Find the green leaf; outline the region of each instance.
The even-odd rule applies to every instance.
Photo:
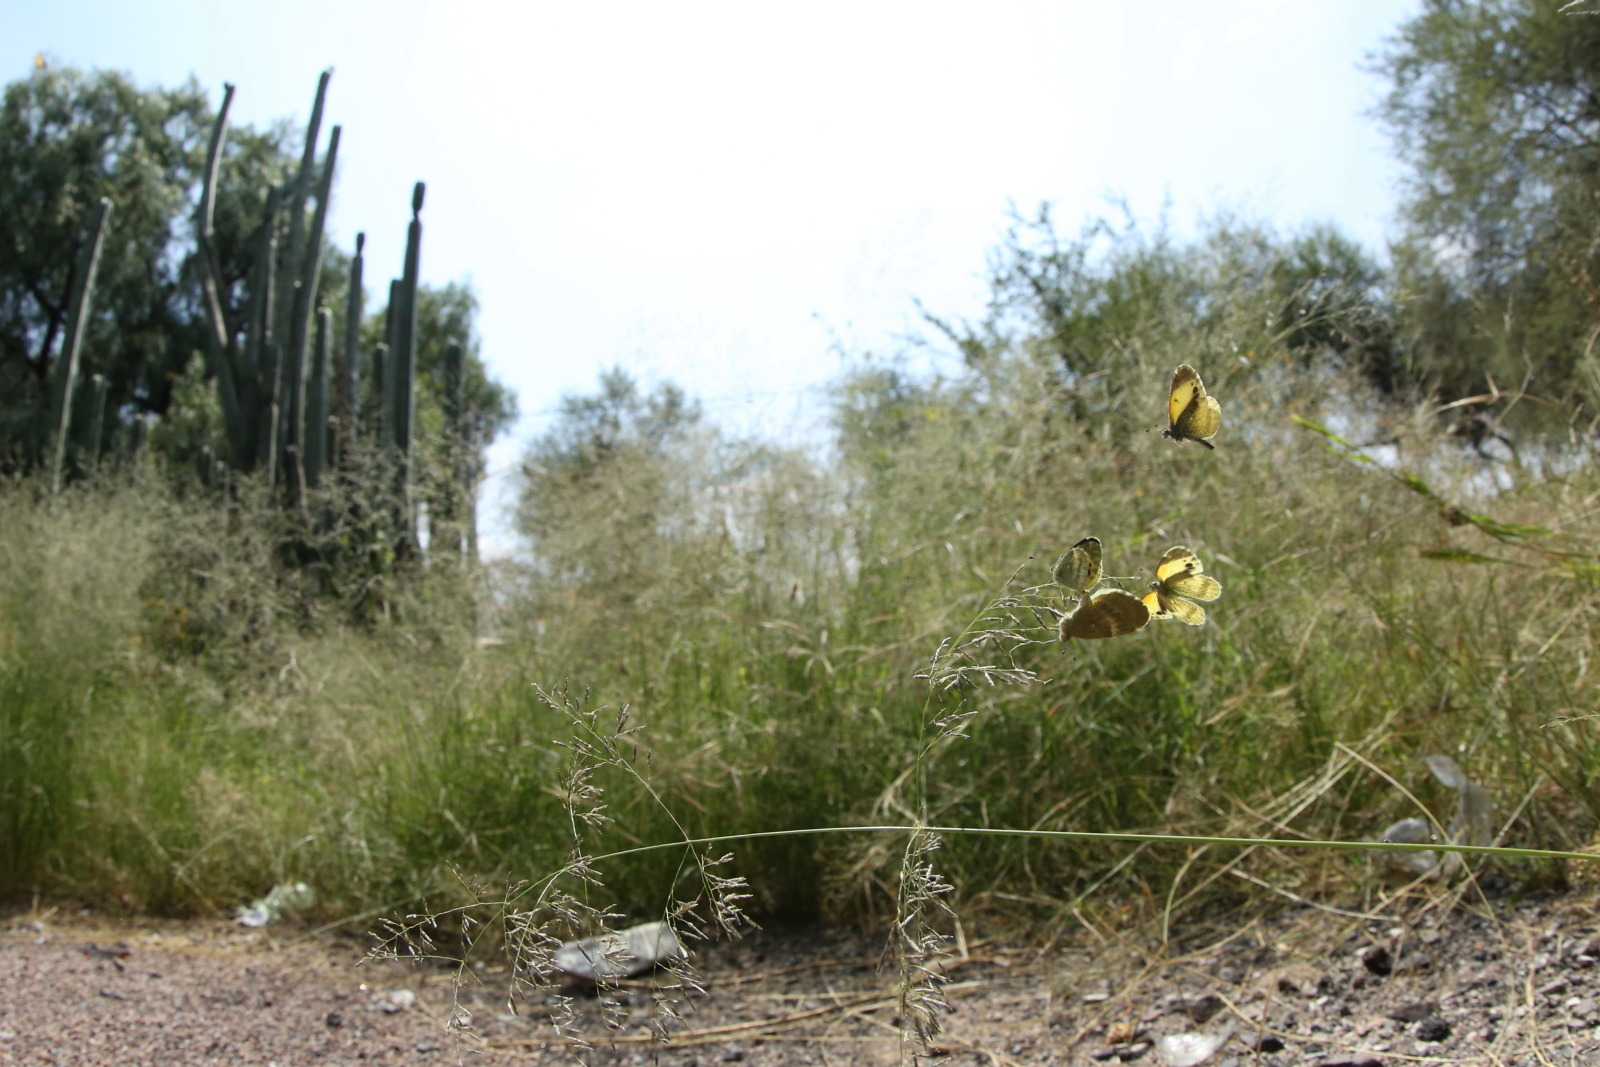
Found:
[[[1419,557],[1446,562],[1476,564],[1507,564],[1517,566],[1522,565],[1509,560],[1483,555],[1460,549],[1439,549],[1419,551]]]

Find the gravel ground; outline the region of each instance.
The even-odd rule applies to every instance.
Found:
[[[1445,911],[1439,899],[1413,901],[1407,914],[1375,920],[1307,908],[1188,931],[1164,950],[1146,937],[1099,934],[1047,947],[963,938],[949,966],[947,992],[953,1008],[939,1044],[951,1064],[1163,1063],[1163,1036],[1231,1034],[1207,1064],[1342,1067],[1399,1063],[1534,1065],[1600,1064],[1600,921],[1595,898],[1566,897]],[[359,942],[292,930],[247,931],[223,924],[109,925],[78,917],[24,914],[0,922],[0,1064],[142,1064],[571,1063],[575,1049],[554,1043],[547,1001],[524,1004],[516,1016],[506,1013],[503,973],[487,965],[464,984],[439,966],[363,963]],[[589,1063],[674,1066],[896,1063],[895,982],[881,970],[882,936],[776,928],[696,954],[707,989],[665,1045],[652,1042],[651,982],[638,981],[608,995],[620,1028],[606,1030],[600,998],[578,994],[574,1003],[595,1046]],[[442,1022],[457,1008],[471,1012],[475,1036],[465,1044],[446,1036]]]

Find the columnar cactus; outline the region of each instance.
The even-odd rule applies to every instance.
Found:
[[[464,352],[461,345],[453,343],[446,348],[443,366],[444,441],[445,447],[444,476],[438,487],[437,496],[430,502],[430,548],[436,552],[459,558],[461,551],[461,522],[465,449],[464,414]]]
[[[278,352],[274,347],[273,322],[277,285],[278,220],[282,202],[282,187],[275,185],[269,189],[263,213],[261,236],[252,270],[252,299],[247,308],[245,380],[249,383],[248,401],[244,406],[241,429],[246,444],[234,458],[235,468],[244,471],[268,466],[275,448],[275,426],[270,417],[270,406],[276,402],[280,373]]]
[[[283,260],[282,267],[287,277],[298,278],[305,255],[305,208],[312,186],[316,150],[331,72],[331,67],[321,73],[305,137],[301,164],[288,191],[289,240],[282,250]],[[291,338],[295,307],[292,302],[286,302],[277,309],[275,332],[281,338]]]
[[[425,183],[418,181],[414,186],[412,201],[412,219],[409,223],[404,274],[400,290],[400,304],[395,319],[397,347],[394,360],[394,443],[399,459],[399,501],[402,544],[417,546],[416,511],[412,497],[416,354],[416,296],[419,278],[422,228],[420,214],[425,194]]]
[[[320,308],[317,313],[315,345],[311,374],[307,387],[305,434],[305,483],[308,488],[317,488],[326,465],[328,450],[328,424],[332,321],[332,312],[326,308]]]
[[[201,289],[209,326],[208,347],[232,451],[243,451],[247,446],[247,433],[233,361],[234,340],[224,318],[221,303],[221,271],[213,243],[215,190],[222,145],[235,88],[232,84],[225,84],[224,98],[211,136],[196,225],[199,256],[203,266]]]
[[[263,391],[263,408],[259,425],[257,461],[264,470],[269,484],[275,484],[278,466],[277,462],[278,452],[277,446],[280,409],[277,393],[277,383],[281,377],[282,353],[278,341],[272,340],[264,346],[264,355],[268,365],[263,376],[266,387]]]
[[[388,381],[390,370],[389,347],[387,343],[381,342],[375,346],[372,355],[372,382],[370,399],[373,425],[372,432],[374,441],[382,446],[384,438],[385,412],[388,403],[387,398]]]
[[[356,429],[359,417],[360,331],[361,321],[364,315],[364,295],[363,282],[365,233],[357,233],[356,248],[350,271],[350,280],[346,303],[344,358],[340,380],[339,398],[336,408],[340,430],[340,462],[345,465],[353,455],[356,443]]]
[[[398,336],[398,320],[402,301],[402,279],[391,279],[388,303],[385,312],[384,338],[382,343],[386,356],[378,392],[379,404],[378,442],[381,450],[387,451],[395,445],[397,424],[395,391],[396,375],[396,356],[399,347]]]
[[[102,374],[94,374],[91,379],[92,389],[89,426],[85,444],[85,450],[88,457],[88,464],[91,469],[98,468],[99,460],[102,451],[104,419],[108,389],[107,379]]]
[[[333,339],[331,311],[317,307],[323,245],[341,132],[335,125],[319,159],[318,144],[331,70],[320,76],[299,166],[287,184],[269,189],[247,284],[249,297],[237,323],[228,323],[222,278],[214,250],[211,219],[233,86],[228,86],[212,137],[197,226],[212,361],[227,428],[227,461],[235,471],[258,470],[305,513],[304,491],[326,486],[328,469],[336,465],[352,478],[360,468],[353,460],[362,436],[376,444],[382,473],[377,484],[365,488],[377,506],[364,514],[381,517],[382,537],[394,537],[402,556],[418,547],[412,482],[416,476],[417,315],[424,183],[414,185],[403,272],[390,286],[383,341],[368,355],[360,349],[364,306],[365,234],[358,234],[344,307],[345,328],[341,346]],[[435,502],[442,541],[460,551],[466,440],[462,349],[455,345],[445,357],[449,477],[445,498]]]
[[[76,263],[66,329],[61,350],[51,370],[51,398],[48,453],[51,493],[59,491],[70,422],[71,406],[76,384],[82,339],[89,317],[94,281],[111,211],[111,201],[103,197],[86,220],[86,239]]]
[[[227,322],[221,301],[222,279],[213,244],[213,213],[222,149],[234,88],[228,84],[212,134],[197,220],[203,296],[210,328],[208,341],[227,430],[230,463],[239,471],[264,466],[274,480],[286,470],[286,450],[293,445],[297,456],[305,456],[305,379],[312,311],[322,262],[322,245],[341,130],[334,126],[319,175],[316,151],[331,70],[322,72],[310,120],[302,163],[288,189],[269,189],[256,256],[250,275],[250,294],[241,325],[245,338],[242,354],[237,338],[238,330]],[[287,212],[288,240],[278,241],[280,215]],[[306,223],[306,206],[314,192],[317,204],[309,228]]]
[[[322,254],[322,243],[341,131],[340,126],[333,126],[322,175],[317,191],[318,201],[310,232],[306,239],[303,262],[294,264],[301,270],[296,282],[290,332],[290,348],[289,416],[286,430],[286,445],[295,447],[303,463],[309,459],[309,437],[313,430],[308,421],[305,378],[312,310],[320,277]]]

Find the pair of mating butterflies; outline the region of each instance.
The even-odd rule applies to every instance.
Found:
[[[1222,587],[1216,579],[1203,574],[1203,566],[1198,556],[1184,545],[1169,549],[1159,562],[1150,593],[1141,599],[1120,589],[1093,592],[1102,579],[1102,544],[1096,537],[1084,538],[1058,559],[1051,571],[1055,581],[1075,594],[1082,594],[1076,609],[1061,619],[1059,626],[1060,639],[1102,639],[1125,635],[1143,628],[1151,618],[1159,620],[1175,619],[1190,625],[1202,625],[1206,616],[1205,609],[1193,601],[1213,601],[1219,597]]]
[[[1210,442],[1220,428],[1220,406],[1216,398],[1208,395],[1197,371],[1188,364],[1179,366],[1174,373],[1169,392],[1169,427],[1161,432],[1163,436],[1178,442],[1193,440],[1210,450],[1215,448]]]

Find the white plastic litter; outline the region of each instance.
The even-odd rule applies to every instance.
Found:
[[[1235,1025],[1230,1021],[1222,1030],[1214,1034],[1191,1032],[1164,1036],[1159,1039],[1156,1046],[1157,1057],[1168,1067],[1193,1067],[1202,1063],[1223,1046],[1232,1035]]]
[[[574,978],[588,982],[595,982],[635,976],[650,971],[662,962],[687,955],[667,922],[659,921],[640,925],[599,937],[567,942],[555,953],[554,962],[557,969]]]
[[[1407,879],[1422,876],[1434,868],[1438,860],[1437,854],[1432,850],[1420,851],[1381,851],[1374,853],[1377,862],[1387,873]],[[1427,820],[1415,817],[1402,820],[1388,827],[1383,833],[1381,840],[1385,842],[1404,843],[1426,843],[1434,840],[1432,829]]]
[[[1437,782],[1457,791],[1456,811],[1447,831],[1448,844],[1491,845],[1495,838],[1492,800],[1487,790],[1471,780],[1457,762],[1449,755],[1435,754],[1424,757],[1424,761]],[[1409,852],[1382,852],[1374,854],[1379,868],[1387,876],[1409,879],[1427,876],[1452,876],[1462,867],[1462,855],[1455,852],[1447,852],[1442,863],[1434,850]],[[1435,842],[1438,838],[1430,823],[1422,818],[1408,818],[1392,825],[1384,831],[1382,841],[1420,843]]]
[[[280,920],[285,914],[302,910],[315,904],[315,892],[303,882],[275,885],[268,894],[247,907],[241,905],[237,910],[235,922],[247,927],[261,927]]]

